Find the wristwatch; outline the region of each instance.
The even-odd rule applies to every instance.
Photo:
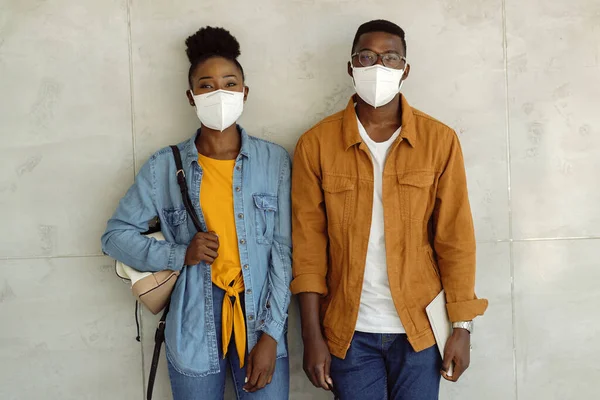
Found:
[[[460,322],[456,322],[452,323],[452,327],[455,328],[465,329],[466,330],[471,334],[473,333],[473,321],[458,321]]]

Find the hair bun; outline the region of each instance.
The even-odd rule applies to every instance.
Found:
[[[186,53],[191,64],[200,59],[215,55],[221,56],[232,59],[236,59],[241,53],[239,44],[235,37],[228,31],[219,27],[213,27],[207,26],[199,30],[185,41],[187,48]]]

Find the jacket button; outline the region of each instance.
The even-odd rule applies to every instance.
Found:
[[[244,218],[244,214],[243,213],[239,213],[241,214],[238,214],[238,218],[243,219]]]
[[[237,171],[241,171],[241,166],[237,166],[236,169]]]
[[[236,192],[240,192],[241,191],[241,187],[237,186],[239,187],[236,187],[235,191],[236,189]]]
[[[249,264],[248,266],[247,264],[242,267],[246,270],[250,269],[249,268]]]
[[[249,315],[248,318],[249,321],[253,321],[254,320],[254,316],[253,315]]]
[[[241,239],[240,242],[243,246],[246,242],[246,240],[245,239]]]
[[[253,290],[250,289],[246,290],[246,294],[250,295],[251,293],[252,295],[252,291]]]

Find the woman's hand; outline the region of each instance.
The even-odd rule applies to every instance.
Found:
[[[185,258],[185,265],[190,266],[199,264],[201,262],[205,262],[211,265],[218,256],[219,240],[217,235],[213,232],[199,232],[194,237],[188,246]]]
[[[277,343],[272,337],[265,333],[263,333],[258,342],[249,355],[246,364],[246,383],[243,388],[247,392],[253,393],[263,388],[267,385],[271,383],[275,369],[277,349]]]

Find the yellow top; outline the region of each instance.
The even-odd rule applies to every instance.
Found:
[[[200,192],[200,202],[209,232],[213,231],[219,236],[219,243],[218,256],[211,266],[213,283],[226,292],[222,307],[222,333],[223,355],[226,356],[232,333],[234,334],[234,338],[240,361],[240,369],[244,365],[246,346],[246,332],[244,315],[240,302],[239,294],[244,291],[244,285],[240,260],[236,228],[233,195],[233,172],[236,160],[217,160],[199,154],[198,162],[203,167],[203,175]]]

